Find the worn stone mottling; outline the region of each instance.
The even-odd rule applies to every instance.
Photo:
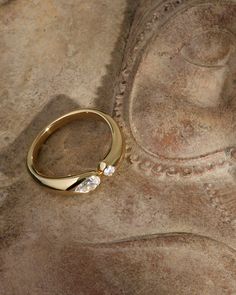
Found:
[[[144,0],[137,9],[137,1],[114,0],[84,1],[33,1],[20,0],[16,1],[0,1],[0,87],[0,165],[0,294],[7,295],[85,295],[137,294],[150,295],[236,295],[236,245],[235,126],[235,44],[230,42],[236,33],[236,9],[234,1]],[[39,130],[55,118],[78,107],[95,107],[113,114],[122,127],[127,145],[125,160],[113,177],[105,179],[97,190],[87,195],[67,196],[45,189],[34,181],[26,170],[25,159],[29,145]],[[63,175],[93,167],[105,154],[110,142],[109,129],[103,124],[85,120],[72,123],[53,135],[43,147],[39,162],[40,169],[51,175]]]

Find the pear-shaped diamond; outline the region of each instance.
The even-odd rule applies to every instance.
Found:
[[[91,175],[93,176],[91,176],[87,178],[83,181],[75,188],[75,192],[82,193],[87,193],[91,191],[95,190],[100,183],[101,181],[99,176]]]

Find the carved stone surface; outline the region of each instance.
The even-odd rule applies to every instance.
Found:
[[[49,1],[42,2],[12,1],[0,6],[1,33],[2,37],[0,67],[4,78],[0,78],[2,135],[1,146],[1,187],[0,294],[8,295],[35,294],[115,294],[236,295],[236,139],[235,134],[236,98],[236,5],[235,1],[197,0],[143,0],[137,8],[135,1],[122,1],[93,1],[99,12],[83,1]],[[126,158],[114,176],[103,181],[97,190],[86,196],[68,197],[46,190],[34,182],[25,169],[25,156],[30,143],[39,130],[54,118],[77,107],[88,106],[107,111],[112,109],[115,101],[114,116],[122,128],[126,142]],[[63,175],[95,166],[103,158],[109,144],[109,130],[101,123],[86,121],[72,123],[53,135],[43,147],[39,164],[41,169],[51,175]],[[23,24],[29,35],[23,36]],[[111,54],[110,65],[105,68]],[[38,17],[33,19],[33,11]]]

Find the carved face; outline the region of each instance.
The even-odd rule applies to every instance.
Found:
[[[223,5],[210,3],[206,3],[186,8],[176,14],[155,31],[155,35],[147,45],[135,76],[130,97],[130,105],[129,122],[132,133],[137,143],[148,153],[163,156],[167,158],[194,158],[236,145],[236,52],[235,48],[236,40],[236,5],[232,3]]]

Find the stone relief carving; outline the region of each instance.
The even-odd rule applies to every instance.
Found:
[[[234,132],[234,102],[233,98],[235,91],[234,74],[235,54],[235,36],[232,30],[234,19],[234,5],[229,3],[216,6],[215,1],[207,2],[198,1],[195,6],[191,1],[172,1],[161,4],[154,4],[145,17],[130,35],[130,40],[125,57],[124,64],[119,86],[116,95],[116,105],[115,109],[116,117],[121,120],[128,133],[128,148],[131,154],[131,162],[139,163],[143,170],[150,171],[154,174],[160,174],[189,176],[193,174],[201,174],[215,168],[231,163],[233,157],[235,141]],[[143,132],[143,126],[150,132]],[[218,9],[222,9],[221,14]]]
[[[2,279],[3,294],[25,294],[27,289],[32,294],[144,294],[173,295],[182,294],[230,295],[236,294],[236,198],[235,171],[236,150],[234,117],[236,113],[235,94],[236,53],[235,48],[236,10],[235,1],[191,0],[156,1],[150,0],[141,2],[136,12],[127,42],[121,70],[114,93],[114,116],[121,126],[127,143],[125,160],[115,178],[109,179],[97,193],[79,199],[56,196],[36,185],[26,173],[3,192],[7,200],[2,208],[5,224],[2,241]],[[87,156],[88,144],[81,145],[79,139],[67,130],[48,141],[41,164],[54,174],[61,166],[68,170],[74,162],[81,168],[83,163],[89,167],[97,156]],[[48,120],[59,101],[62,107],[57,113],[77,107],[68,97],[61,97],[47,104],[27,129],[32,130],[21,135],[7,150],[1,158],[9,157],[14,161],[12,154],[26,152],[28,140],[35,135],[32,126],[45,123],[45,113]],[[73,134],[91,132],[95,129],[94,125],[86,131],[86,125],[79,129],[75,124]],[[97,139],[91,138],[89,149],[93,146],[99,146]],[[76,162],[76,155],[85,155],[82,164]],[[63,159],[70,149],[71,159]],[[103,134],[107,138],[106,129],[98,129]],[[3,173],[9,177],[10,173],[5,167]],[[16,162],[19,171],[25,169]],[[59,142],[60,149],[55,148],[55,142]]]

